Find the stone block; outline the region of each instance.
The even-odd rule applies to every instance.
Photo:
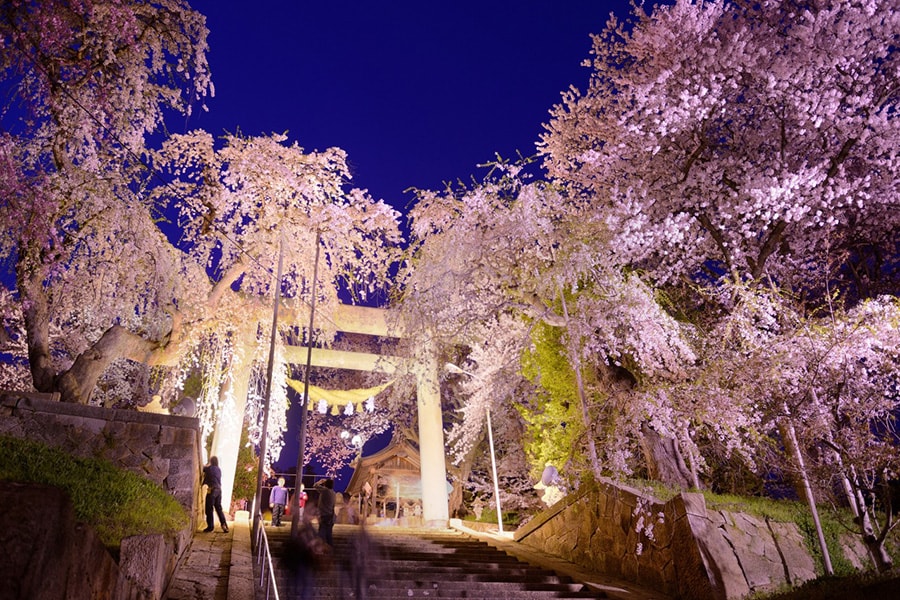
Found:
[[[858,570],[865,570],[871,567],[872,562],[867,548],[859,535],[853,534],[842,534],[839,539],[840,547],[843,555],[854,568]]]
[[[142,423],[128,423],[125,428],[123,435],[119,440],[120,444],[125,446],[132,452],[138,454],[146,452],[150,448],[158,448],[159,428],[155,426],[148,426]]]
[[[74,515],[67,497],[62,490],[53,487],[0,481],[0,506],[4,507],[0,514],[0,553],[4,558],[0,563],[0,589],[4,590],[4,598],[23,600],[33,598],[64,599],[66,590],[65,533],[74,527]],[[39,512],[34,507],[41,507]]]
[[[134,536],[123,539],[120,554],[120,566],[121,574],[139,589],[147,593],[154,598],[160,598],[165,588],[170,559],[172,555],[172,547],[161,534]]]
[[[120,568],[91,528],[79,523],[73,530],[73,539],[71,545],[72,556],[67,560],[68,565],[66,581],[66,599],[82,598],[87,599],[117,599],[116,591]]]
[[[190,473],[182,473],[180,474],[170,474],[165,478],[164,487],[168,490],[191,490],[194,486],[194,476]]]
[[[79,435],[89,438],[102,436],[107,424],[106,420],[99,418],[75,417],[72,422],[75,429],[79,430]]]
[[[789,584],[796,586],[817,577],[815,562],[807,548],[804,538],[795,523],[768,522],[775,542],[782,558]]]
[[[194,447],[197,443],[197,431],[199,428],[199,421],[196,419],[189,420],[197,424],[193,427],[164,427],[161,434],[160,443],[166,445],[170,444],[180,446]]]
[[[161,448],[160,457],[171,460],[189,461],[193,460],[194,448],[188,445],[168,444],[164,444]]]
[[[769,591],[786,582],[786,575],[774,541],[765,522],[758,518],[741,513],[731,513],[733,521],[725,524],[723,534],[731,545],[743,572],[743,576],[751,591]]]

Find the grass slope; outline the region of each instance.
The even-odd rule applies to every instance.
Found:
[[[117,468],[105,460],[76,458],[61,451],[35,442],[0,436],[0,480],[45,484],[61,488],[69,494],[73,504],[76,519],[93,527],[107,548],[117,550],[123,538],[134,535],[157,533],[171,534],[187,526],[189,518],[179,503],[156,484],[133,473]]]

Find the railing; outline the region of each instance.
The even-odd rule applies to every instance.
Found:
[[[257,554],[256,560],[260,575],[258,587],[261,591],[264,587],[266,600],[270,597],[270,590],[273,595],[274,600],[279,600],[279,596],[276,583],[273,565],[267,537],[265,532],[264,521],[261,512],[258,513],[255,549]]]

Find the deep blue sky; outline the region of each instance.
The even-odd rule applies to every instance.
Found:
[[[590,71],[580,63],[589,57],[592,33],[601,32],[613,8],[623,17],[629,9],[627,0],[459,0],[452,2],[393,0],[388,2],[348,1],[276,1],[192,0],[192,5],[208,17],[209,57],[216,94],[208,103],[209,113],[195,113],[184,125],[185,129],[202,128],[216,135],[239,130],[249,136],[283,131],[309,151],[339,146],[348,152],[354,184],[402,211],[412,199],[406,188],[443,189],[443,183],[485,174],[477,165],[492,160],[497,152],[506,159],[531,154],[551,108],[570,85],[585,89]],[[286,435],[286,447],[278,467],[286,469],[296,462],[296,432],[292,427]],[[367,454],[380,449],[366,446]]]
[[[388,2],[350,1],[301,1],[192,0],[192,5],[208,17],[211,70],[217,93],[205,114],[196,113],[185,124],[185,129],[203,128],[216,135],[239,130],[248,136],[283,131],[309,151],[337,145],[348,152],[355,185],[402,210],[413,197],[403,191],[410,187],[443,189],[443,182],[485,173],[476,166],[492,159],[497,152],[505,158],[531,154],[549,110],[571,84],[584,89],[590,72],[580,63],[590,55],[590,34],[601,31],[611,10],[627,14],[626,0],[459,0],[452,2],[393,0]]]

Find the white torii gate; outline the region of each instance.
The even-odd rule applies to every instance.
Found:
[[[415,359],[368,353],[312,348],[311,366],[380,372],[385,374],[402,373],[413,373],[417,380],[418,427],[421,465],[423,518],[427,526],[444,527],[448,524],[449,514],[442,413],[439,383],[439,365],[432,347],[419,348]],[[222,473],[222,505],[230,507],[252,364],[245,352],[235,352],[229,375],[223,383],[220,395],[223,405],[213,436],[211,455],[217,456]],[[332,317],[339,331],[385,337],[402,337],[402,333],[390,325],[389,310],[348,305],[338,305]],[[296,364],[306,364],[307,347],[289,346],[284,349],[286,361]],[[256,323],[239,335],[238,344],[248,346],[256,342]],[[308,315],[292,315],[292,320],[308,319]]]

